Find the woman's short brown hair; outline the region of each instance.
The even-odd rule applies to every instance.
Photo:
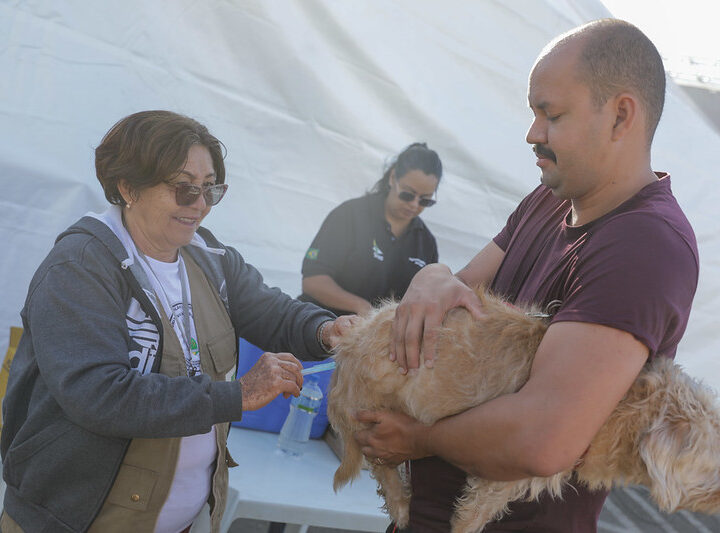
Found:
[[[206,127],[193,119],[170,111],[155,110],[135,113],[120,120],[108,131],[95,151],[96,176],[103,187],[106,198],[111,204],[122,205],[126,203],[118,189],[118,184],[124,180],[134,194],[168,180],[184,167],[190,147],[196,143],[209,149],[216,175],[216,183],[225,183],[224,146],[217,138],[210,134]]]

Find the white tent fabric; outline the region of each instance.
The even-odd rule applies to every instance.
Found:
[[[0,4],[0,240],[3,249],[0,258],[0,346],[5,346],[10,325],[21,325],[19,315],[32,274],[50,248],[56,235],[85,212],[101,210],[106,203],[94,175],[93,149],[115,120],[141,109],[171,109],[200,119],[226,144],[229,193],[205,221],[222,241],[235,246],[265,274],[267,282],[295,295],[300,291],[300,266],[303,254],[327,212],[341,201],[363,193],[380,177],[385,160],[413,141],[425,141],[441,154],[446,170],[439,192],[439,203],[422,216],[438,238],[441,261],[458,270],[500,229],[516,203],[538,183],[538,171],[524,138],[531,116],[526,103],[526,76],[539,51],[555,35],[585,21],[609,15],[598,0],[491,1],[371,0],[356,3],[337,0],[253,0],[96,3],[4,0]],[[691,373],[720,388],[720,341],[715,303],[720,295],[720,232],[714,215],[720,202],[720,189],[713,185],[720,151],[720,137],[697,114],[680,90],[671,84],[653,155],[654,167],[672,172],[675,192],[696,230],[701,254],[701,279],[690,324],[677,358]]]

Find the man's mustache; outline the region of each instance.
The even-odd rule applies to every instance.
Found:
[[[540,157],[549,159],[556,163],[556,156],[553,151],[543,145],[535,144],[533,146],[533,150],[536,155]]]

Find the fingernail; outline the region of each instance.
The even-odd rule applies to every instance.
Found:
[[[410,369],[408,373],[411,376],[416,376],[418,373],[418,369],[413,369],[415,368],[411,369]]]
[[[426,368],[433,368],[434,366],[434,360],[430,359],[425,359],[424,364]]]
[[[391,352],[389,355],[390,362],[391,361],[395,361],[396,359],[395,354]]]
[[[405,375],[407,373],[407,369],[406,369],[402,367],[398,367],[398,372],[403,375]]]

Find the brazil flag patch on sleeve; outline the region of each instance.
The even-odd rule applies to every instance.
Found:
[[[307,252],[305,257],[310,260],[315,260],[317,259],[319,250],[316,248],[309,248]]]

